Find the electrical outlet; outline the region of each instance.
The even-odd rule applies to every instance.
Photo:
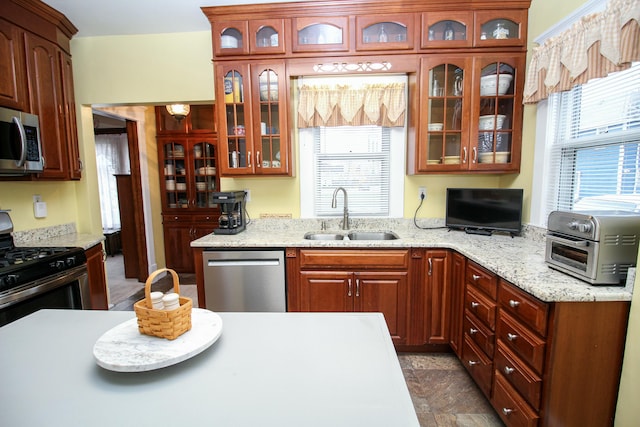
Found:
[[[426,199],[427,194],[426,187],[419,187],[419,192],[418,197],[419,195],[419,200],[423,200]]]
[[[33,202],[35,203],[42,202],[42,199],[40,195],[33,195]]]
[[[245,202],[247,202],[251,201],[251,193],[249,189],[244,189],[245,197]]]

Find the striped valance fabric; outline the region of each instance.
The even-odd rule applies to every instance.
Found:
[[[559,35],[548,40],[534,51],[528,69],[524,92],[524,103],[535,103],[548,97],[550,93],[565,91],[594,78],[604,77],[611,72],[623,70],[629,67],[633,61],[640,61],[640,0],[611,0],[604,11],[586,16],[574,24],[572,28]]]

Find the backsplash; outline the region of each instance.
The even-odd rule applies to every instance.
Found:
[[[35,242],[42,240],[46,240],[54,237],[76,233],[76,226],[74,222],[65,224],[22,231],[15,231],[12,233],[14,240],[14,244],[18,246]]]

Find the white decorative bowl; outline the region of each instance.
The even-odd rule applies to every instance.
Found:
[[[510,154],[511,153],[506,151],[504,152],[495,152],[495,162],[493,156],[493,152],[478,153],[478,159],[479,163],[504,163],[508,163]]]
[[[228,35],[222,35],[221,38],[221,47],[224,48],[237,48],[238,46],[238,41],[235,37]]]
[[[431,131],[442,131],[443,129],[443,123],[430,123],[432,124],[428,124],[428,130]]]
[[[504,122],[506,118],[506,115],[496,115],[498,116],[490,115],[479,116],[479,130],[488,130],[501,129]]]
[[[179,191],[185,191],[187,187],[186,183],[176,183],[175,188]]]
[[[207,183],[205,182],[197,182],[196,185],[196,189],[202,191],[206,190],[207,188]]]
[[[270,86],[266,83],[260,83],[260,100],[263,101],[274,101],[274,102],[278,101],[278,86],[277,82],[270,82]]]
[[[500,74],[496,75],[494,74],[481,77],[480,86],[480,96],[489,96],[504,95],[507,91],[511,83],[513,76],[509,74]]]

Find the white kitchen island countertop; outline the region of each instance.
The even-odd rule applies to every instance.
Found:
[[[378,313],[219,313],[225,323],[222,335],[210,348],[190,359],[172,366],[148,372],[114,372],[99,367],[93,357],[92,349],[96,341],[111,328],[134,317],[134,312],[42,310],[0,328],[0,426],[113,426],[117,425],[146,426],[259,426],[406,427],[419,425],[403,375],[383,317]]]

